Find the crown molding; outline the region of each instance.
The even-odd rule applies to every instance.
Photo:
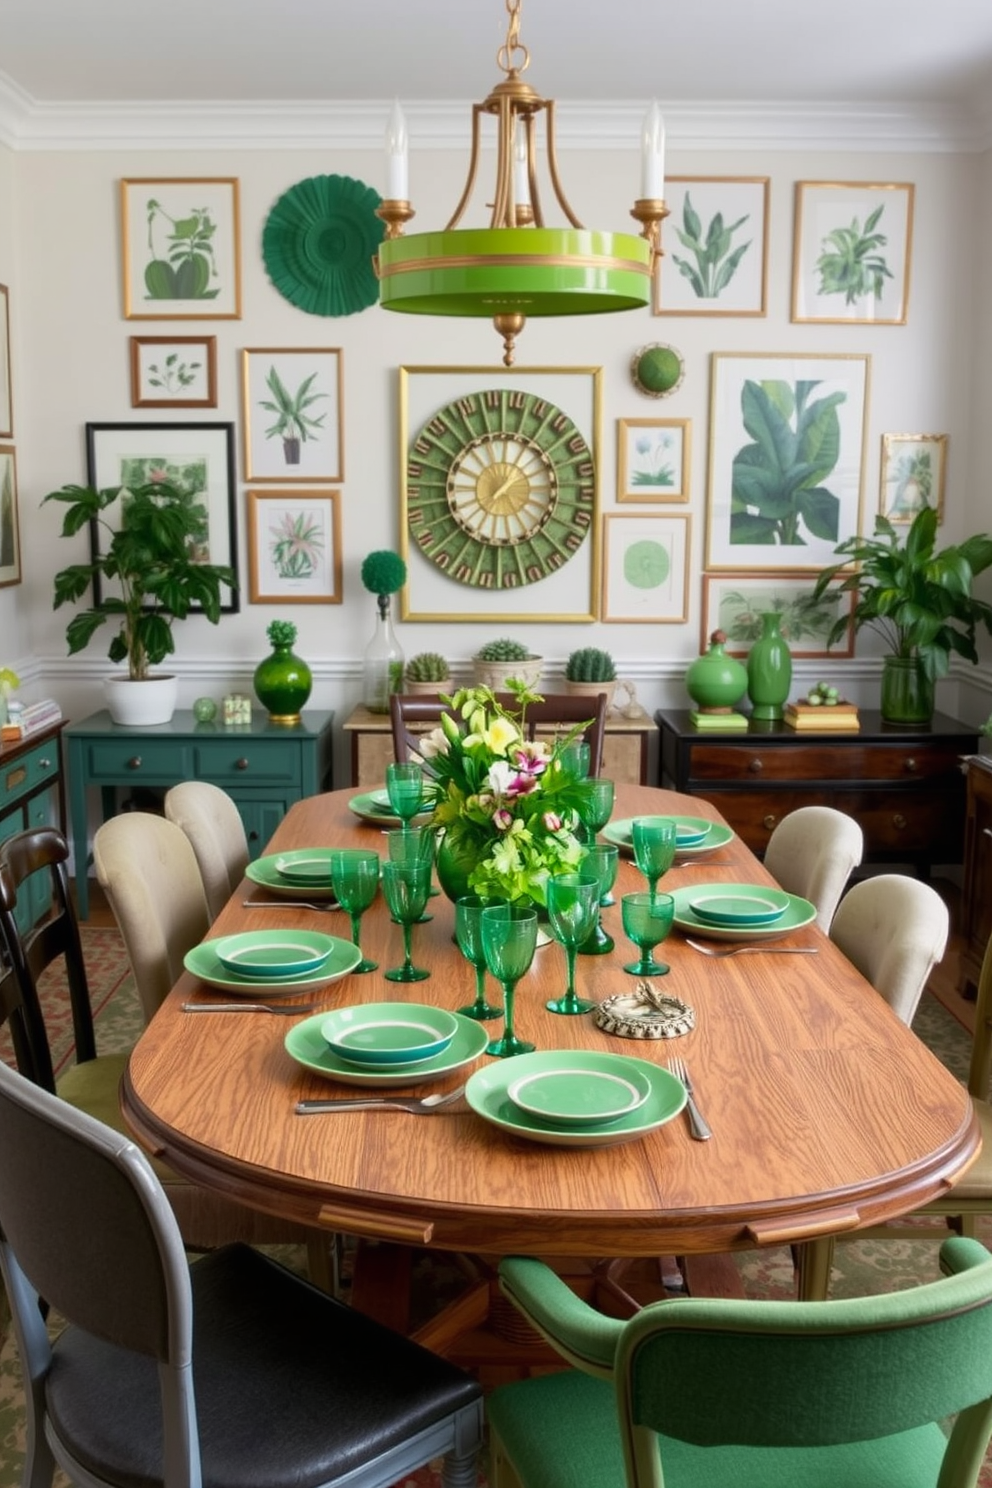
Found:
[[[42,102],[32,98],[0,71],[0,142],[13,151],[186,150],[380,149],[392,100],[291,102]],[[922,152],[982,151],[992,147],[992,108],[981,110],[958,106],[882,104],[875,105],[727,102],[714,101],[689,104],[665,103],[665,122],[669,145],[685,151],[765,149],[788,152],[823,150]],[[630,150],[639,139],[645,101],[630,102],[558,102],[556,112],[558,146],[587,150]],[[471,103],[403,101],[414,149],[466,149]]]

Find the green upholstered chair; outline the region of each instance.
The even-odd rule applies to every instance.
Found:
[[[992,1256],[977,1241],[954,1236],[940,1250],[945,1279],[912,1290],[848,1300],[807,1303],[675,1298],[652,1305],[623,1323],[595,1313],[540,1261],[509,1257],[500,1266],[501,1287],[526,1318],[576,1368],[501,1386],[488,1402],[492,1467],[489,1488],[939,1488],[974,1488],[992,1432]],[[938,1423],[952,1414],[957,1417],[949,1439]]]

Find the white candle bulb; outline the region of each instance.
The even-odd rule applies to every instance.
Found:
[[[393,200],[407,200],[409,191],[408,182],[408,135],[406,122],[397,99],[391,110],[386,132],[387,198]]]
[[[530,205],[530,193],[526,139],[522,131],[517,136],[514,149],[514,200],[516,205]]]
[[[664,199],[664,167],[665,133],[664,122],[658,102],[654,101],[646,114],[642,130],[642,152],[641,195],[643,199]]]

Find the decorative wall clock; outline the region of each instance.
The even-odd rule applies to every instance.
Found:
[[[449,578],[469,587],[505,591],[533,584],[556,573],[577,553],[591,531],[595,509],[595,465],[588,442],[572,418],[548,398],[520,387],[494,386],[460,396],[443,405],[414,436],[407,462],[408,529],[419,551]]]

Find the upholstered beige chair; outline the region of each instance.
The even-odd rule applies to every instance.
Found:
[[[243,877],[250,855],[247,839],[241,816],[232,798],[218,786],[202,781],[186,781],[170,789],[164,798],[165,817],[182,829],[191,844],[199,867],[211,920],[216,918]]]
[[[911,1024],[930,973],[945,952],[949,930],[949,914],[943,899],[931,886],[905,874],[884,874],[864,880],[852,887],[839,905],[829,932],[832,939],[905,1024]]]
[[[857,822],[848,815],[829,807],[810,806],[798,808],[784,817],[773,830],[764,857],[765,866],[784,890],[807,899],[816,906],[818,927],[828,934],[834,914],[853,869],[860,864],[863,854],[863,834]]]

